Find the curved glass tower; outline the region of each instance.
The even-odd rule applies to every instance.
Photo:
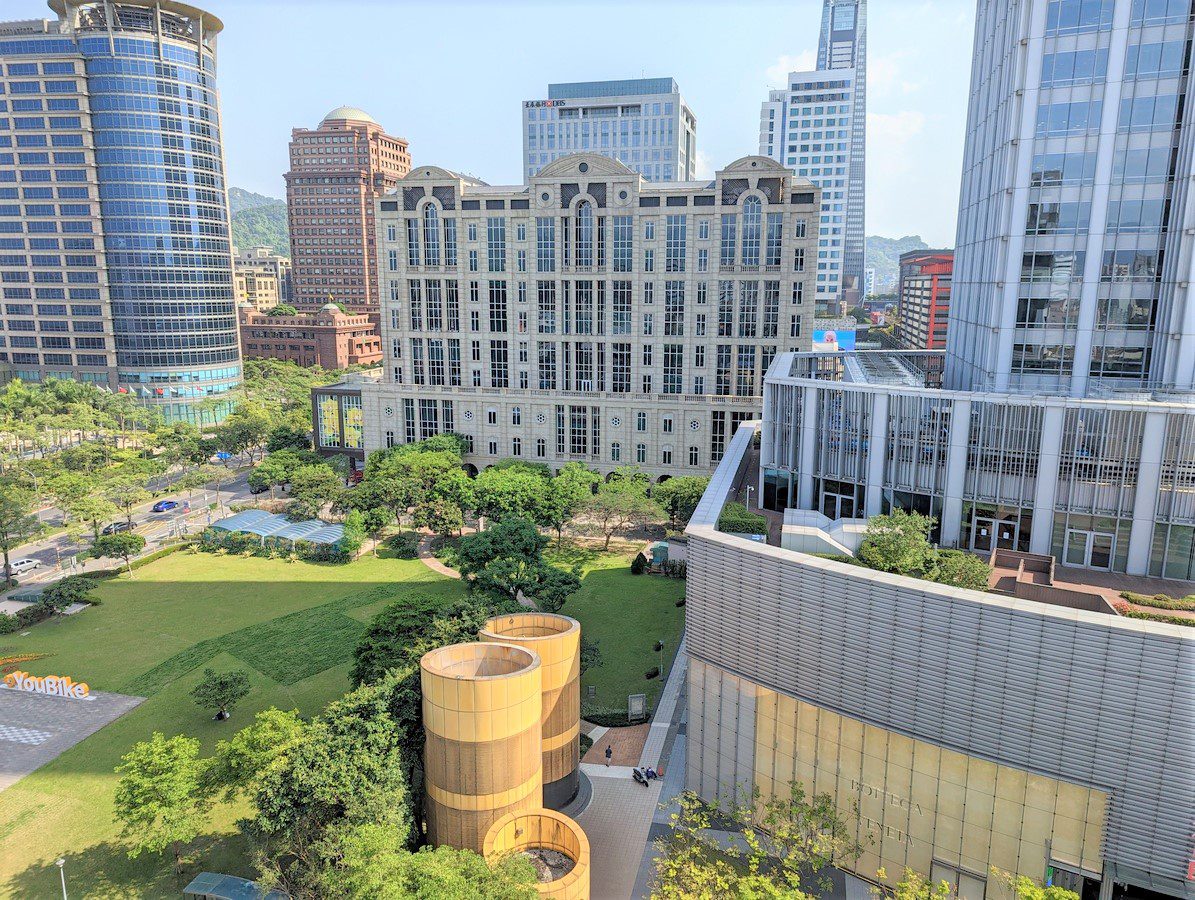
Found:
[[[21,201],[31,199],[31,188],[45,201],[77,200],[0,208],[0,229],[8,249],[29,251],[27,255],[0,256],[6,316],[10,289],[33,304],[13,304],[35,324],[38,342],[9,342],[9,367],[19,378],[75,377],[105,384],[159,407],[168,420],[210,421],[220,416],[241,375],[231,258],[231,243],[215,74],[215,42],[222,23],[198,9],[168,0],[50,1],[59,19],[0,24],[0,53],[14,159],[0,145],[0,187],[13,183]],[[59,336],[52,347],[44,343],[47,334]],[[6,160],[15,172],[5,178]]]

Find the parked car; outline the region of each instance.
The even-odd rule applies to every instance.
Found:
[[[256,495],[267,492],[270,487],[261,485],[255,486],[250,483],[249,488],[251,495]]]
[[[102,531],[102,534],[109,535],[131,530],[133,527],[128,521],[119,521],[108,524]]]
[[[19,575],[40,567],[42,563],[38,560],[33,558],[23,558],[10,562],[11,576]]]
[[[152,511],[156,513],[164,512],[176,509],[179,505],[178,501],[170,500],[161,500],[153,504]]]

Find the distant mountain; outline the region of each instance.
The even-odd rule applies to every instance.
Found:
[[[866,266],[876,270],[876,286],[875,290],[877,294],[895,292],[899,266],[899,258],[901,254],[914,250],[930,248],[917,234],[893,239],[880,236],[866,236],[865,250]]]
[[[231,215],[235,215],[244,210],[267,205],[285,204],[284,200],[257,193],[236,187],[230,187],[228,192]]]
[[[286,203],[282,200],[231,186],[229,190],[229,200],[232,217],[232,229],[233,243],[239,248],[266,246],[283,255],[290,256],[290,251]]]

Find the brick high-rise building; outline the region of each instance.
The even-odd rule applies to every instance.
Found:
[[[333,300],[353,311],[376,311],[379,306],[377,260],[374,218],[375,199],[411,170],[407,140],[387,134],[370,115],[355,107],[338,107],[327,114],[316,129],[293,128],[290,146],[290,171],[286,174],[288,214],[291,240],[293,301],[298,308],[314,310]]]

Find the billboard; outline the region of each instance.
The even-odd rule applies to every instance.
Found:
[[[827,352],[852,351],[856,349],[856,333],[854,329],[844,328],[842,329],[834,329],[814,330],[812,334],[812,351],[817,352]]]

